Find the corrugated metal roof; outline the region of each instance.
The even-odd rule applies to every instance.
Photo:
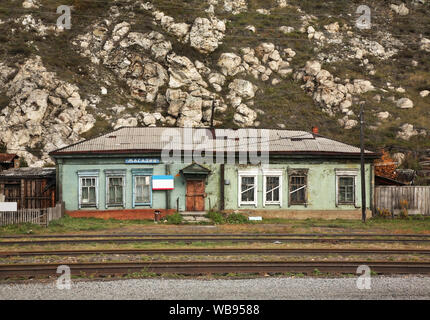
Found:
[[[29,177],[37,177],[44,178],[55,177],[56,172],[56,168],[47,168],[27,167],[23,167],[21,168],[13,168],[0,172],[0,178],[8,178]]]
[[[203,149],[202,142],[206,140],[208,146],[206,150],[219,151],[231,150],[227,146],[235,145],[235,151],[248,146],[260,151],[262,146],[268,147],[268,152],[291,153],[297,152],[304,153],[347,153],[356,154],[360,152],[359,148],[304,131],[268,129],[224,129],[190,128],[142,127],[125,127],[101,136],[59,149],[50,154],[55,155],[75,153],[107,153],[112,152],[116,153],[160,151],[165,148],[169,150],[190,150]],[[365,152],[373,155],[371,151]]]

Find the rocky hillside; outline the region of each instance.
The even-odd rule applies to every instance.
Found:
[[[155,0],[151,1],[127,0],[3,0],[0,5],[0,142],[8,151],[22,155],[30,165],[40,166],[53,164],[48,155],[50,151],[122,126],[204,126],[237,127],[284,128],[309,130],[313,126],[319,126],[321,134],[352,144],[358,144],[358,113],[361,103],[365,108],[367,147],[372,149],[387,148],[400,159],[406,151],[422,152],[430,148],[430,4],[427,0],[369,2],[371,23],[370,29],[359,29],[355,23],[361,14],[356,12],[362,1],[262,0]],[[70,30],[57,27],[57,7],[61,5],[72,5]]]

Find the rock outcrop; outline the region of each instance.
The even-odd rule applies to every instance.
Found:
[[[0,68],[2,76],[0,77],[6,90],[6,94],[11,100],[7,107],[3,109],[0,115],[0,139],[12,153],[16,153],[25,159],[30,165],[39,166],[52,162],[48,154],[55,149],[60,148],[80,140],[80,135],[88,131],[94,126],[95,120],[93,116],[87,112],[87,108],[90,103],[88,100],[81,98],[80,90],[77,86],[58,79],[55,73],[47,71],[38,55],[27,60],[17,69],[12,71],[11,68]],[[15,75],[8,81],[4,82],[6,77],[10,77],[13,73]]]

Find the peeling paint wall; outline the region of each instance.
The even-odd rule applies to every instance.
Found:
[[[225,210],[248,209],[283,210],[349,210],[358,209],[352,205],[336,205],[336,176],[335,169],[358,169],[356,181],[356,206],[361,207],[360,165],[358,161],[321,161],[301,159],[281,161],[268,165],[268,169],[282,170],[282,208],[278,205],[267,205],[263,207],[263,179],[261,167],[249,165],[225,165],[225,180],[229,181],[230,185],[224,185],[225,205]],[[153,168],[153,175],[167,175],[165,164],[144,165],[140,164],[125,164],[125,157],[119,158],[99,157],[101,158],[73,159],[63,159],[63,163],[58,166],[59,181],[61,181],[62,197],[66,204],[66,210],[78,210],[78,190],[79,184],[77,170],[99,169],[99,210],[105,210],[105,199],[106,191],[104,169],[126,169],[126,190],[125,209],[132,209],[132,198],[133,194],[131,169]],[[258,197],[257,206],[246,205],[238,207],[238,170],[246,170],[249,169],[259,169],[257,193]],[[288,200],[289,186],[287,169],[308,169],[308,205],[289,205]],[[205,210],[220,210],[220,164],[205,164],[204,166],[212,171],[205,181],[205,191],[207,195],[205,199]],[[170,208],[176,209],[179,198],[179,211],[185,211],[186,182],[183,176],[178,172],[189,164],[170,164],[170,174],[174,176],[174,190],[170,191]],[[153,208],[166,209],[166,191],[152,191],[152,206],[138,206],[135,208]],[[367,208],[370,208],[371,198],[371,185],[373,181],[370,163],[366,165],[366,174]]]

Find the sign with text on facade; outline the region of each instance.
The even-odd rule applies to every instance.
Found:
[[[160,159],[152,158],[133,158],[129,159],[126,159],[125,162],[127,164],[156,164],[160,163]]]
[[[17,202],[0,202],[0,212],[12,212],[17,211]]]
[[[171,175],[156,175],[152,176],[152,189],[155,190],[173,190],[174,188],[174,177]]]

